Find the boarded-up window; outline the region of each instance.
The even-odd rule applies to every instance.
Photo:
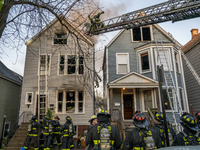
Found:
[[[76,70],[76,56],[68,56],[67,67],[68,68],[67,71],[68,74],[75,74]]]
[[[59,92],[58,95],[58,112],[62,112],[63,102],[63,92]]]
[[[168,66],[170,70],[171,66],[169,55],[169,51],[168,50],[164,50],[164,51],[161,49],[159,49],[159,54],[156,49],[156,52],[155,50],[156,57],[157,65],[159,65],[163,64],[164,71],[168,71]]]
[[[133,41],[151,41],[151,32],[150,27],[139,27],[141,28],[136,28],[132,29],[133,37]]]
[[[83,62],[83,56],[79,56],[79,74],[83,74],[84,69]]]
[[[75,112],[75,92],[73,91],[69,91],[71,92],[66,92],[66,112]]]
[[[128,54],[117,54],[117,59],[116,57],[117,65],[117,74],[124,74],[128,73],[129,70],[128,69],[129,65],[128,67],[128,62],[129,58],[128,60]]]
[[[150,70],[149,63],[149,59],[148,52],[144,53],[140,55],[141,59],[141,68],[142,72],[145,71],[149,71]]]
[[[152,108],[152,95],[151,90],[145,90],[143,91],[144,101],[144,110],[147,110],[148,108]]]
[[[60,55],[60,61],[59,70],[59,74],[64,74],[64,70],[65,66],[64,68],[65,64],[65,56],[64,55]]]
[[[55,32],[54,37],[54,44],[67,44],[67,34],[56,34]]]

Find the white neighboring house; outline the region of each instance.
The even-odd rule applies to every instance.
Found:
[[[24,80],[22,88],[22,92],[20,108],[20,114],[24,112],[25,114],[24,120],[21,118],[19,123],[30,120],[33,115],[37,115],[40,122],[46,113],[48,108],[55,111],[54,116],[60,116],[60,124],[64,124],[66,116],[70,116],[75,126],[76,133],[79,135],[83,135],[84,130],[88,129],[88,121],[93,113],[93,92],[94,88],[93,81],[93,43],[81,33],[65,18],[62,21],[75,35],[70,34],[63,25],[55,18],[52,22],[26,43],[27,49],[24,76]]]

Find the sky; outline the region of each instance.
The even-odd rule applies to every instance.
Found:
[[[118,16],[130,12],[150,6],[158,4],[166,1],[168,0],[98,0],[100,4],[101,8],[105,13],[101,16],[101,20],[107,19]],[[167,32],[171,33],[173,37],[183,45],[187,43],[191,38],[191,29],[199,29],[199,33],[200,31],[200,18],[196,18],[194,19],[185,20],[178,22],[173,23],[171,22],[166,22],[158,24],[159,25]],[[25,43],[24,45],[20,51],[20,53],[16,54],[15,51],[11,50],[10,49],[6,50],[6,56],[5,54],[0,56],[0,61],[1,61],[10,69],[21,75],[25,74],[24,73],[24,68],[26,52],[26,48]],[[99,71],[101,70],[103,53],[104,48],[115,36],[120,31],[114,31],[112,32],[106,33],[99,36],[98,43],[95,44],[96,50],[97,51],[96,56],[96,70]]]

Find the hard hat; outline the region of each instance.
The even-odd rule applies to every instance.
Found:
[[[155,115],[155,120],[156,120],[163,123],[164,121],[163,113],[159,112],[156,112]],[[166,121],[168,121],[168,119],[166,117]]]
[[[100,111],[97,115],[97,118],[102,115],[104,115],[110,118],[111,115],[109,114],[108,113],[106,110],[104,110]]]
[[[136,124],[134,125],[140,128],[144,128],[149,126],[149,120],[141,113],[137,113],[139,114],[134,115],[132,119],[133,119],[133,123]]]
[[[95,116],[97,115],[92,115],[90,120],[88,122],[92,123],[93,120],[98,118]]]
[[[66,120],[72,120],[70,116],[68,116],[67,115]]]
[[[200,121],[200,112],[197,112],[195,115],[195,117],[199,119]]]
[[[180,118],[180,122],[182,126],[185,126],[194,131],[198,131],[199,129],[196,119],[191,115],[189,114],[183,114]]]
[[[35,115],[30,119],[34,121],[38,119],[37,118]]]
[[[60,120],[61,119],[57,116],[55,116],[54,119],[56,119]]]
[[[21,150],[25,150],[25,148],[23,147],[21,147]]]

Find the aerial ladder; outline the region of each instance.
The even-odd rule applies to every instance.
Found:
[[[97,35],[117,30],[126,29],[131,29],[153,24],[170,21],[174,22],[193,18],[200,17],[200,0],[170,0],[165,2],[155,5],[138,10],[116,17],[103,21],[99,23],[93,24],[90,27],[87,22],[85,25],[86,27],[86,34],[89,35]],[[176,129],[179,130],[177,124],[177,122],[175,116],[175,110],[177,109],[175,105],[177,104],[180,115],[184,112],[183,111],[180,103],[180,99],[177,93],[175,84],[172,76],[170,71],[169,74],[165,76],[165,80],[166,84],[171,83],[173,83],[166,86],[169,88],[167,89],[168,97],[170,101],[170,105],[172,110],[173,115],[173,119],[175,123]],[[200,79],[198,75],[181,49],[181,45],[172,37],[172,40],[175,45],[176,48],[180,50],[182,56],[191,72],[199,84],[200,86]],[[175,100],[173,100],[173,96],[171,96],[175,94],[176,95]],[[156,47],[157,45],[157,40],[156,42]],[[176,104],[174,103],[176,100]],[[170,81],[166,81],[169,80],[170,78]]]

